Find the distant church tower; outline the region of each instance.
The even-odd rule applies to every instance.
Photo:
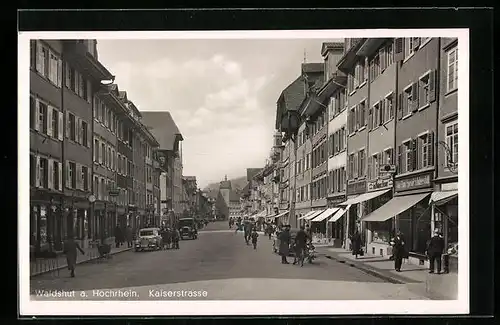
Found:
[[[223,197],[225,201],[227,206],[229,207],[230,203],[230,193],[232,189],[231,182],[227,180],[227,175],[225,175],[225,179],[224,180],[220,182],[220,185],[219,190]]]

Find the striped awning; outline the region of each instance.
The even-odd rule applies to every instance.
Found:
[[[329,222],[335,222],[341,218],[349,209],[351,205],[349,205],[344,208],[339,208],[334,214],[328,221]]]
[[[432,193],[429,202],[429,204],[435,203],[433,204],[437,205],[442,205],[448,202],[458,196],[458,190],[454,190],[450,191],[437,191]]]
[[[313,210],[311,214],[305,216],[304,220],[311,220],[315,218],[323,212],[326,210]]]
[[[323,221],[331,216],[340,209],[338,208],[328,208],[311,220],[311,222],[319,222]]]

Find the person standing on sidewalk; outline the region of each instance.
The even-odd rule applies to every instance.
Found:
[[[352,254],[355,255],[356,260],[362,248],[361,241],[361,235],[360,235],[358,230],[357,229],[351,238],[352,246]]]
[[[408,254],[406,248],[404,239],[402,233],[398,231],[397,235],[396,236],[393,240],[392,242],[393,246],[393,253],[395,265],[395,269],[397,272],[401,272],[402,261],[403,259],[408,257]]]
[[[443,237],[440,234],[438,229],[434,229],[434,236],[428,241],[427,250],[427,254],[429,258],[430,266],[429,273],[434,273],[435,266],[435,262],[437,262],[437,273],[440,274],[441,272],[441,262],[443,250],[445,245]]]
[[[257,232],[257,229],[255,228],[254,227],[251,234],[252,242],[254,249],[256,249],[257,245],[258,236],[259,236]]]
[[[121,242],[122,242],[121,235],[122,237],[121,229],[119,225],[116,225],[114,232],[115,241],[115,245],[117,249],[119,247]]]
[[[126,235],[127,247],[130,248],[133,246],[133,234],[132,229],[130,225],[128,225],[125,230]]]
[[[64,243],[64,253],[66,257],[68,268],[70,271],[70,275],[71,277],[75,277],[75,270],[77,259],[77,250],[79,250],[83,256],[85,253],[78,243],[78,242],[75,241],[73,237],[67,237]]]
[[[284,264],[289,264],[288,260],[287,262],[287,257],[289,253],[290,237],[289,227],[286,227],[280,232],[279,237],[280,242],[279,245],[279,252],[281,256],[281,263]]]

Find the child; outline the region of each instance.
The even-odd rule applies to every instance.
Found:
[[[252,243],[255,250],[257,246],[257,239],[259,235],[258,234],[255,228],[254,228],[251,234],[252,242]]]

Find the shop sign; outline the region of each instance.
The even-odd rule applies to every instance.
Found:
[[[428,173],[427,174],[423,174],[417,175],[403,179],[397,179],[395,185],[396,191],[403,191],[415,189],[426,188],[431,186],[431,175],[432,174]]]
[[[365,193],[367,188],[366,185],[367,185],[366,180],[362,180],[364,181],[361,181],[350,183],[347,184],[347,195],[358,194]]]
[[[379,178],[375,180],[367,182],[367,191],[380,190],[380,189],[389,188],[393,186],[393,182],[392,177],[386,177],[384,178]]]
[[[330,198],[327,199],[328,205],[330,207],[335,207],[339,204],[345,201],[346,201],[346,199],[345,195],[341,195],[336,197]]]

